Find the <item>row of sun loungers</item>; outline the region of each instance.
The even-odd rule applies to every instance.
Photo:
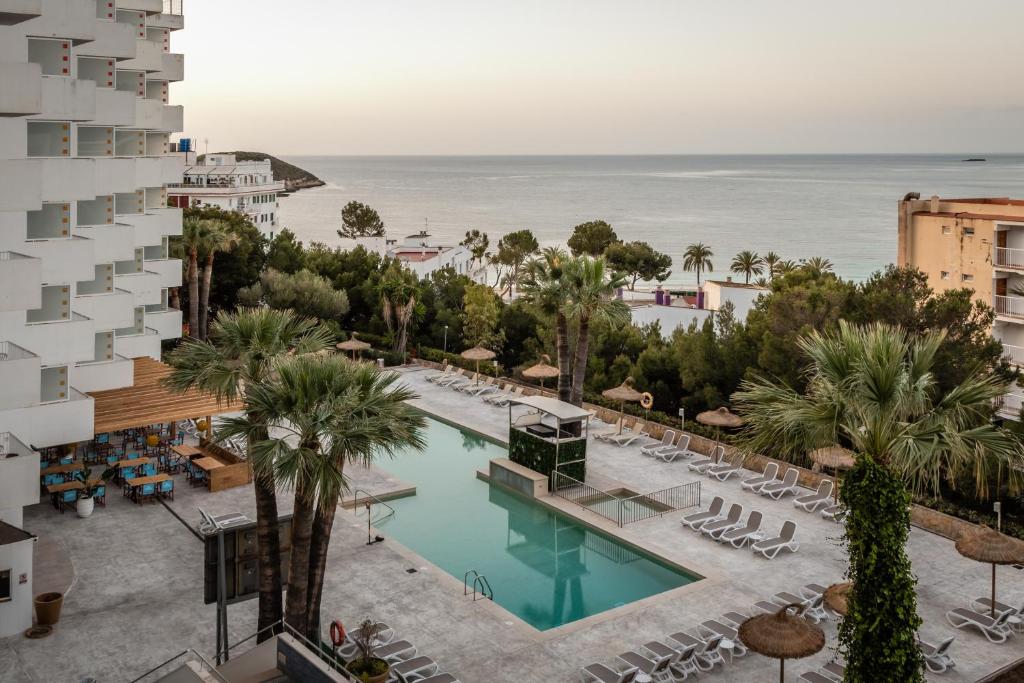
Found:
[[[761,528],[762,514],[757,511],[751,511],[743,521],[743,506],[739,504],[732,504],[727,512],[723,512],[725,503],[723,497],[715,496],[707,510],[684,516],[681,521],[682,525],[709,537],[718,542],[740,549],[749,543],[753,553],[762,555],[767,559],[773,559],[780,552],[784,550],[795,552],[799,549],[799,544],[795,539],[797,528],[795,523],[789,520],[785,521],[778,535],[767,539]]]
[[[375,656],[388,662],[390,666],[390,676],[387,683],[460,683],[453,675],[440,671],[439,665],[430,658],[418,654],[417,648],[407,640],[396,639],[394,629],[384,623],[377,623],[380,628],[379,639],[374,652]],[[350,634],[347,634],[345,640],[335,654],[346,662],[358,656],[358,649]]]

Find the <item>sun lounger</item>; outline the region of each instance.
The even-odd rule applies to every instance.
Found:
[[[681,523],[685,526],[698,531],[702,525],[712,520],[718,519],[721,515],[721,511],[724,504],[723,498],[716,496],[712,501],[707,511],[691,514],[683,517]]]
[[[482,396],[482,400],[486,403],[494,403],[499,400],[501,400],[512,395],[515,387],[510,383],[504,383],[498,392]]]
[[[451,673],[442,673],[430,676],[426,678],[419,679],[416,683],[461,683]]]
[[[477,383],[480,377],[478,373],[474,373],[471,375],[461,375],[452,381],[443,381],[438,383],[439,385],[444,386],[450,389],[458,389],[462,387],[478,384]]]
[[[492,381],[482,384],[478,387],[470,388],[465,390],[464,393],[472,396],[481,397],[498,391],[497,381],[493,380]]]
[[[671,683],[672,679],[669,668],[675,657],[675,652],[668,656],[659,656],[649,657],[634,651],[628,651],[618,655],[618,659],[626,665],[635,667],[641,672],[645,673],[654,681],[659,681],[667,683]]]
[[[708,476],[723,481],[728,480],[732,475],[740,473],[744,470],[740,465],[732,464],[727,462],[718,465],[710,466],[704,473]]]
[[[778,537],[753,542],[750,546],[754,553],[763,555],[767,559],[773,559],[777,554],[783,550],[789,550],[795,553],[799,548],[799,543],[794,540],[796,529],[796,524],[788,519],[784,524]]]
[[[970,626],[979,630],[990,642],[997,643],[1005,642],[1012,632],[1007,620],[1016,612],[1006,612],[994,619],[987,615],[965,608],[957,608],[946,612],[947,621],[954,627],[958,629]]]
[[[435,382],[440,379],[447,376],[451,373],[452,369],[452,365],[446,361],[443,367],[441,372],[436,372],[425,376],[424,379],[429,382]]]
[[[711,455],[703,459],[688,463],[688,468],[693,471],[703,474],[708,469],[719,464],[724,456],[724,446],[719,446],[713,450]]]
[[[524,388],[520,386],[515,388],[511,393],[503,395],[485,397],[484,400],[496,406],[503,407],[507,406],[511,401],[517,397],[522,396],[524,392]]]
[[[809,671],[802,674],[801,675],[799,680],[808,683],[835,683],[834,679],[814,671]]]
[[[754,604],[754,608],[759,610],[764,613],[775,614],[780,610],[780,606],[772,602],[766,601],[759,601]]]
[[[623,430],[621,434],[610,435],[604,438],[605,441],[620,447],[628,446],[634,441],[639,438],[649,438],[649,434],[645,431],[647,422],[637,421],[631,428]]]
[[[478,390],[484,387],[491,386],[495,379],[489,376],[485,377],[480,377],[477,373],[473,382],[459,384],[453,387],[461,393],[470,393]]]
[[[824,665],[819,671],[833,680],[842,683],[845,677],[845,666],[835,661],[833,661]]]
[[[673,462],[676,458],[680,458],[688,459],[698,454],[688,448],[691,440],[691,436],[687,434],[681,434],[674,448],[656,454],[655,456],[666,462]]]
[[[846,508],[840,504],[834,504],[836,505],[831,505],[825,508],[821,511],[821,515],[823,518],[832,520],[838,523],[844,519],[847,513]]]
[[[664,433],[661,441],[650,445],[641,446],[640,450],[641,454],[651,456],[656,455],[660,452],[666,452],[675,448],[674,443],[676,436],[676,432],[667,428]]]
[[[792,604],[799,604],[804,607],[803,616],[817,623],[827,621],[828,617],[823,605],[823,596],[819,595],[808,598],[803,598],[795,595],[789,592],[783,591],[772,596],[772,601],[780,607]]]
[[[819,584],[811,583],[803,586],[800,590],[801,595],[803,595],[805,599],[811,599],[820,595],[823,595],[827,588]]]
[[[344,641],[337,651],[337,655],[342,659],[346,661],[355,657],[358,653],[358,649],[352,637],[353,633],[347,631]],[[383,647],[393,642],[395,633],[393,628],[383,622],[376,623],[378,629],[376,642],[378,647]],[[411,657],[415,654],[415,649],[413,648]],[[406,641],[399,641],[407,644]]]
[[[641,650],[660,657],[671,654],[670,671],[676,681],[685,679],[691,674],[697,675],[698,670],[694,654],[698,647],[704,644],[696,638],[690,637],[687,643],[682,643],[670,639],[671,645],[658,641],[651,641],[644,644]]]
[[[943,673],[948,670],[955,667],[955,662],[949,654],[951,646],[955,639],[954,635],[941,642],[938,646],[930,644],[918,638],[918,645],[924,658],[925,664],[929,671],[936,673]]]
[[[820,482],[816,493],[800,496],[794,499],[794,506],[811,513],[816,512],[819,508],[829,506],[832,499],[832,494],[833,484],[831,480],[825,479]]]
[[[699,635],[707,639],[719,636],[725,639],[730,640],[733,644],[732,657],[741,657],[747,655],[747,650],[741,641],[737,630],[721,621],[712,619],[703,622],[697,627]]]
[[[701,645],[695,650],[694,655],[695,664],[699,670],[704,672],[711,671],[715,665],[720,664],[724,667],[725,663],[720,650],[721,641],[724,639],[720,636],[715,636],[707,640],[703,641]]]
[[[448,375],[435,381],[436,385],[446,387],[457,381],[461,382],[466,380],[465,370],[463,368],[459,368]]]
[[[769,462],[765,467],[763,475],[745,480],[740,484],[743,489],[755,492],[759,492],[762,486],[770,482],[774,481],[778,473],[779,465],[774,462]]]
[[[993,607],[993,603],[989,597],[980,597],[973,600],[971,604],[972,609],[980,613],[991,613]],[[1015,608],[1002,602],[996,601],[994,604],[994,611],[997,617],[1006,612],[1010,612],[1019,613],[1024,611],[1024,604],[1019,608]]]
[[[696,674],[698,670],[706,672],[711,671],[716,664],[724,664],[719,648],[722,637],[718,636],[705,640],[683,632],[678,632],[666,636],[670,643],[678,644],[680,652],[685,652],[688,648],[692,653],[691,664],[685,666],[682,656],[679,663],[672,667],[672,671],[685,678],[684,671]]]
[[[706,522],[700,527],[699,531],[716,539],[725,532],[739,525],[743,512],[743,506],[740,504],[732,504],[726,516],[722,518]]]
[[[411,643],[405,640],[399,640],[378,646],[375,650],[375,655],[380,658],[392,663],[416,657],[417,649]]]
[[[682,657],[682,651],[676,648],[671,647],[659,641],[650,641],[641,646],[641,653],[645,656],[659,661],[665,659],[669,660],[670,664],[675,663]]]
[[[626,423],[626,419],[620,416],[620,418],[608,429],[590,432],[592,437],[601,441],[607,441],[608,437],[617,436],[621,433],[625,433],[628,428]]]
[[[439,667],[431,658],[424,656],[419,656],[391,665],[390,673],[399,681],[403,683],[411,683],[435,674],[439,672]]]
[[[719,542],[731,544],[734,548],[741,548],[756,535],[760,534],[760,527],[762,520],[762,514],[757,511],[752,511],[749,515],[746,522],[743,526],[736,526],[724,531],[716,538]]]
[[[749,618],[749,615],[733,611],[723,613],[722,619],[737,629],[741,624]]]
[[[632,683],[638,673],[638,669],[634,667],[630,667],[619,670],[612,669],[600,663],[594,663],[581,668],[581,679],[582,683]]]
[[[785,473],[783,479],[767,483],[760,489],[759,493],[775,500],[779,500],[786,495],[791,494],[795,494],[798,490],[797,481],[799,473],[795,468],[789,468]]]

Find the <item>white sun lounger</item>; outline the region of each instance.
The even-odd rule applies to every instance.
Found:
[[[766,484],[760,489],[759,493],[775,500],[779,500],[786,495],[791,494],[795,494],[798,490],[797,482],[799,473],[795,468],[789,468],[785,473],[783,479],[771,482]]]
[[[693,471],[703,474],[708,469],[721,463],[724,456],[724,446],[718,445],[709,456],[703,459],[688,463],[688,468]]]
[[[385,645],[379,645],[375,650],[375,656],[385,660],[392,664],[401,661],[416,657],[417,651],[416,647],[406,640],[393,641]]]
[[[810,599],[824,594],[827,588],[819,584],[811,583],[803,586],[800,590],[801,595],[803,595],[805,599]]]
[[[698,633],[701,637],[708,639],[719,636],[733,642],[734,646],[732,652],[733,657],[741,657],[747,655],[747,650],[740,639],[737,629],[718,620],[713,619],[704,621],[697,627]]]
[[[452,371],[452,365],[446,361],[445,362],[441,372],[436,372],[428,375],[423,378],[429,382],[435,382],[440,379],[449,375]]]
[[[461,683],[451,673],[441,673],[417,680],[415,683]]]
[[[798,551],[799,547],[799,543],[795,541],[796,525],[794,522],[787,520],[783,525],[779,535],[774,538],[756,541],[750,546],[754,553],[763,555],[767,559],[772,560],[777,554],[783,550],[788,550],[794,552]]]
[[[641,672],[648,675],[653,681],[663,681],[670,683],[673,679],[668,669],[676,657],[676,652],[669,655],[654,655],[648,656],[632,650],[618,654],[617,658],[627,666],[634,666]]]
[[[791,604],[801,604],[804,608],[802,615],[816,623],[828,620],[828,615],[824,608],[823,601],[823,595],[819,595],[807,598],[803,598],[792,593],[784,591],[772,595],[772,601],[780,607]]]
[[[677,665],[688,653],[690,657],[696,645],[695,643],[694,647],[680,649],[677,647],[672,647],[660,641],[649,641],[641,646],[640,653],[646,657],[660,661],[667,659],[670,665]]]
[[[678,632],[666,636],[670,642],[678,643],[681,648],[693,647],[693,663],[695,668],[700,671],[707,672],[712,670],[716,664],[725,664],[719,649],[722,637],[718,635],[705,639],[682,632]]]
[[[594,663],[581,668],[580,674],[582,683],[632,683],[638,673],[638,669],[634,667],[630,667],[619,670],[612,669],[605,665],[600,663]]]
[[[708,535],[716,540],[725,532],[739,525],[743,512],[743,506],[740,504],[732,504],[726,516],[722,518],[706,522],[700,527],[699,531],[703,534]]]
[[[718,465],[711,466],[703,473],[722,482],[728,480],[732,475],[737,474],[743,471],[742,466],[726,462]]]
[[[505,397],[510,395],[514,391],[514,386],[510,383],[503,383],[497,393],[488,394],[481,397],[485,403],[492,403]],[[497,383],[495,385],[497,388]]]
[[[716,538],[719,542],[728,543],[737,549],[741,548],[756,535],[760,534],[760,527],[762,520],[762,513],[753,510],[749,515],[746,522],[742,527],[738,525],[726,530]]]
[[[951,646],[955,639],[955,636],[951,636],[936,646],[926,642],[918,638],[918,646],[923,656],[927,669],[934,673],[943,673],[948,670],[955,667],[955,662],[949,654]]]
[[[987,615],[965,608],[957,608],[946,612],[947,621],[954,627],[958,629],[970,626],[979,630],[990,642],[997,643],[1005,642],[1013,633],[1008,623],[1009,618],[1014,615],[1015,611],[1004,613],[994,619]]]
[[[779,467],[778,463],[773,462],[769,462],[765,467],[763,475],[745,480],[741,483],[741,487],[746,490],[757,492],[766,484],[774,481],[778,473]]]
[[[424,656],[419,656],[391,665],[390,673],[401,683],[411,683],[435,674],[439,672],[439,666],[431,658]]]
[[[687,434],[681,434],[674,448],[656,454],[655,456],[661,459],[665,462],[673,462],[676,458],[680,458],[688,459],[698,454],[688,448],[691,440],[691,436]]]
[[[743,622],[750,618],[750,615],[733,611],[723,613],[722,619],[737,629]]]
[[[482,383],[478,386],[464,389],[463,392],[472,396],[481,397],[486,394],[492,393],[498,391],[498,382],[492,378],[488,378],[488,381]]]
[[[620,434],[615,434],[604,437],[604,440],[617,446],[622,447],[628,446],[634,441],[639,438],[649,438],[649,434],[645,430],[647,427],[646,422],[638,421],[630,428],[625,430]]]
[[[494,382],[494,378],[487,376],[482,377],[478,374],[474,374],[474,381],[467,383],[462,383],[453,387],[458,391],[464,393],[469,393],[478,390],[482,387],[489,386]]]
[[[675,430],[667,429],[664,433],[661,441],[657,443],[641,446],[640,453],[644,455],[653,456],[661,452],[666,452],[676,448],[674,444],[676,434]]]
[[[352,632],[346,632],[345,638],[342,644],[337,651],[338,656],[346,661],[355,657],[358,653],[358,649],[354,640]],[[395,633],[393,628],[383,622],[377,622],[378,634],[377,632],[376,646],[379,648],[391,644],[394,640]],[[415,654],[415,648],[412,649],[413,655]]]
[[[835,504],[824,508],[821,512],[821,517],[834,521],[838,523],[843,521],[847,513],[846,507],[841,504]]]
[[[835,679],[815,671],[810,671],[802,673],[799,680],[805,683],[836,683]]]
[[[825,479],[820,482],[816,493],[800,496],[794,499],[794,506],[811,513],[815,512],[821,507],[828,507],[832,498],[833,482],[829,479]]]
[[[463,381],[467,379],[464,368],[458,368],[450,374],[435,381],[435,385],[446,387],[454,382],[459,381]]]
[[[621,433],[626,433],[628,430],[625,417],[620,416],[616,421],[609,429],[591,432],[591,436],[596,439],[602,441],[607,441],[609,437],[617,436]]]
[[[683,517],[681,521],[682,525],[698,531],[703,524],[721,517],[721,511],[724,505],[724,499],[717,495],[712,501],[709,507],[706,511],[691,514]]]
[[[992,611],[993,603],[989,597],[980,597],[973,600],[971,604],[972,609],[980,613],[988,613]],[[1006,612],[1021,613],[1024,609],[1024,605],[1019,608],[1015,608],[1002,602],[996,601],[994,604],[994,611],[997,617]]]

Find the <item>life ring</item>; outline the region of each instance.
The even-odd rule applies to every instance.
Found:
[[[330,635],[332,643],[335,648],[340,647],[345,642],[346,634],[343,626],[341,620],[335,620],[331,623],[330,630]]]
[[[644,392],[641,396],[639,403],[644,409],[648,410],[652,408],[654,402],[654,398],[652,394],[648,392]]]

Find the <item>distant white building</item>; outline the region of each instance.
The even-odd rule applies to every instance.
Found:
[[[358,238],[354,241],[368,250],[397,260],[421,278],[427,277],[431,274],[446,267],[452,267],[456,273],[473,277],[473,254],[463,245],[436,245],[431,243],[431,236],[424,230],[419,233],[406,236],[401,243],[382,237],[368,237]]]
[[[652,292],[625,292],[624,297],[630,305],[633,324],[642,325],[658,322],[664,337],[669,338],[680,325],[684,328],[695,322],[698,327],[702,325],[728,302],[734,306],[734,315],[737,320],[743,321],[754,307],[758,298],[770,290],[759,286],[734,282],[730,281],[706,281],[702,287],[703,299],[698,301],[692,297],[673,298],[662,292],[662,303],[651,302]]]
[[[216,206],[228,211],[237,211],[245,214],[262,233],[272,238],[278,230],[278,195],[284,191],[284,182],[274,181],[270,159],[258,161],[237,161],[235,154],[206,154],[202,164],[198,162],[195,152],[185,152],[186,164],[182,182],[168,186],[168,194],[171,205],[183,208],[194,206]]]

